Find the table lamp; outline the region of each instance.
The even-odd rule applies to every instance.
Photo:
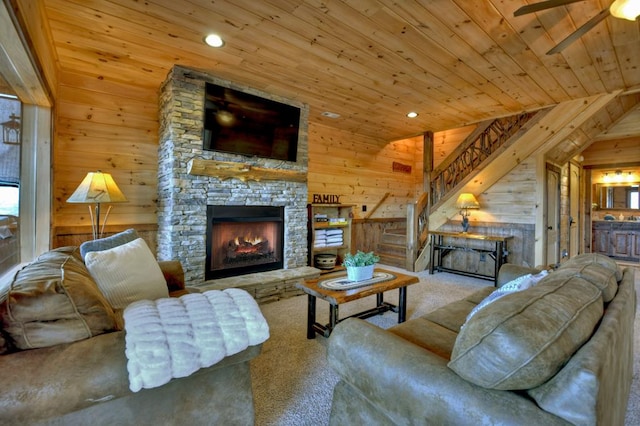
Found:
[[[112,206],[110,205],[105,216],[101,229],[100,224],[100,205],[103,203],[115,203],[126,202],[127,200],[109,173],[96,172],[89,172],[71,196],[67,200],[68,203],[76,203],[95,204],[95,218],[91,205],[88,205],[91,219],[93,239],[97,239],[102,237],[107,219]]]
[[[466,233],[469,227],[469,220],[468,218],[470,214],[468,209],[476,209],[480,208],[480,206],[474,195],[470,193],[462,193],[458,198],[456,202],[456,207],[460,209],[460,214],[462,217],[462,224],[463,232]]]

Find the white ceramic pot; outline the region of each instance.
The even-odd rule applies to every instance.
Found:
[[[367,266],[362,266],[358,267],[348,266],[346,267],[347,271],[347,278],[351,281],[361,281],[373,278],[374,266],[376,265],[369,265]]]

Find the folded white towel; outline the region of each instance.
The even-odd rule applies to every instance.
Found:
[[[342,236],[343,234],[343,230],[341,229],[330,229],[326,231],[326,233],[327,237],[339,235]]]
[[[178,298],[165,298],[154,301],[145,300],[132,303],[124,312],[127,365],[131,392],[136,392],[143,388],[157,387],[169,382],[172,378],[185,377],[202,368],[208,367],[231,355],[240,352],[249,346],[259,344],[269,339],[269,328],[255,300],[244,290],[231,288],[223,291],[214,290],[203,293],[191,293]]]

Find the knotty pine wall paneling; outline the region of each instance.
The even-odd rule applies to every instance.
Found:
[[[380,140],[339,130],[315,123],[309,123],[309,164],[308,181],[309,203],[314,194],[331,194],[340,195],[340,203],[357,204],[353,210],[355,219],[365,218],[376,205],[382,201],[380,205],[370,217],[381,218],[391,218],[406,217],[406,204],[416,199],[422,188],[422,136],[392,142]],[[407,173],[393,170],[393,162],[411,167],[411,172]],[[367,212],[362,211],[362,205],[367,205]]]
[[[487,190],[476,196],[481,208],[471,211],[470,221],[473,227],[473,222],[489,222],[524,224],[534,224],[536,211],[536,192],[538,187],[535,170],[535,159],[529,158],[522,162],[514,169]],[[454,219],[459,220],[460,216],[456,215]]]
[[[87,172],[99,170],[110,173],[127,198],[127,203],[114,204],[108,218],[108,225],[124,225],[128,226],[156,224],[158,119],[158,98],[156,87],[142,83],[135,85],[129,83],[106,80],[98,76],[61,72],[58,90],[53,151],[53,212],[54,246],[59,246],[64,241],[57,241],[58,228],[69,240],[69,230],[74,229],[83,235],[82,226],[89,228],[90,220],[87,205],[65,203]],[[105,218],[106,210],[103,206],[101,220]]]
[[[583,166],[607,166],[613,168],[615,164],[621,165],[640,164],[640,137],[631,137],[623,139],[607,140],[597,141],[593,143],[585,150],[581,153],[584,157]]]
[[[535,161],[532,157],[524,160],[514,169],[487,190],[480,194],[475,194],[481,206],[479,210],[472,210],[470,220],[473,226],[474,222],[478,223],[523,224],[534,224],[536,207],[535,198],[537,187],[535,168]],[[434,133],[434,167],[438,165],[465,140],[468,135],[475,129],[476,125],[471,125],[460,128]],[[456,213],[451,219],[455,222],[460,222],[460,215]]]
[[[465,139],[477,126],[476,124],[444,131],[434,132],[434,168],[441,164]]]
[[[523,160],[519,165],[486,191],[481,194],[475,194],[481,206],[479,210],[471,210],[470,222],[500,223],[529,224],[535,223],[535,195],[537,187],[535,168],[535,162],[533,158]],[[455,150],[476,127],[476,124],[460,128],[434,133],[434,167],[438,166],[449,154]],[[456,213],[451,219],[460,222],[460,215]]]

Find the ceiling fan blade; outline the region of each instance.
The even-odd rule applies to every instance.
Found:
[[[522,15],[540,11],[565,5],[581,1],[584,0],[548,0],[523,6],[518,9],[514,12],[514,16],[520,16]]]
[[[585,34],[599,23],[610,15],[609,7],[607,7],[600,12],[559,43],[545,54],[552,55],[560,52]]]

